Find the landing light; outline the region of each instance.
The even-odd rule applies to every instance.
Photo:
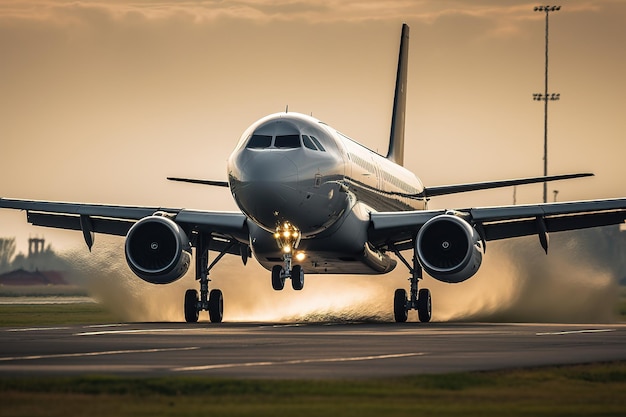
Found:
[[[298,228],[293,225],[289,222],[285,222],[282,224],[278,225],[274,234],[273,235],[276,241],[279,248],[282,252],[286,254],[290,254],[298,247],[301,237],[300,233]]]
[[[304,252],[298,252],[295,257],[297,261],[302,261],[304,260],[306,256]]]

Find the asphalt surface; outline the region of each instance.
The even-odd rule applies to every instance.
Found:
[[[74,326],[0,329],[0,377],[14,375],[53,375],[116,374],[145,376],[162,375],[198,375],[245,378],[324,379],[390,377],[416,374],[499,369],[619,360],[626,360],[626,324],[577,325],[561,324],[383,323],[275,324],[250,323],[242,324],[125,323],[93,326]]]

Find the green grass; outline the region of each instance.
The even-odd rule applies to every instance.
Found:
[[[0,305],[0,327],[13,327],[36,326],[86,324],[92,324],[116,322],[120,319],[100,305],[93,303],[82,303],[80,304],[54,304],[32,305]]]
[[[406,378],[345,381],[271,381],[220,379],[198,377],[140,378],[101,376],[0,379],[0,416],[62,416],[72,415],[109,416],[181,416],[206,414],[222,416],[274,416],[279,415],[318,416],[402,416],[407,415],[466,416],[555,416],[626,415],[626,362],[507,371],[415,376]]]

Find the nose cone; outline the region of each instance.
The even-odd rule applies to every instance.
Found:
[[[235,165],[239,174],[239,178],[240,182],[252,185],[256,184],[273,183],[278,182],[291,185],[296,188],[298,184],[298,170],[297,166],[290,157],[295,151],[288,151],[243,149],[235,160]]]
[[[339,182],[343,177],[343,160],[330,136],[320,126],[320,122],[306,115],[281,113],[268,116],[251,125],[243,134],[237,147],[231,155],[228,162],[229,181],[232,194],[241,211],[260,227],[273,233],[278,226],[288,222],[298,228],[304,239],[328,229],[345,211],[349,202],[346,192],[342,194]]]
[[[298,168],[292,157],[298,150],[283,151],[244,149],[231,162],[229,177],[232,192],[237,204],[244,213],[258,224],[272,232],[278,224],[286,220],[292,220],[297,218],[296,207],[300,206],[303,197],[299,187]]]

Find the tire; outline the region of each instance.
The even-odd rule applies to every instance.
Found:
[[[210,292],[208,303],[208,309],[210,321],[213,323],[221,323],[223,318],[223,296],[221,290],[215,289]]]
[[[406,307],[407,301],[407,294],[406,290],[402,289],[396,289],[394,296],[394,315],[395,321],[399,323],[403,323],[407,321],[408,317],[408,311]]]
[[[282,274],[283,270],[282,266],[278,265],[274,265],[272,269],[272,286],[274,290],[279,291],[284,289],[285,282],[285,278]]]
[[[184,307],[185,321],[188,323],[197,323],[199,316],[199,312],[197,306],[199,300],[197,291],[192,289],[188,289],[185,294]]]
[[[418,300],[417,305],[418,315],[420,322],[430,322],[432,315],[432,303],[430,291],[427,289],[420,289],[418,293]]]
[[[304,285],[304,273],[301,266],[299,265],[295,265],[292,269],[291,275],[292,287],[294,290],[299,291],[303,289]]]

